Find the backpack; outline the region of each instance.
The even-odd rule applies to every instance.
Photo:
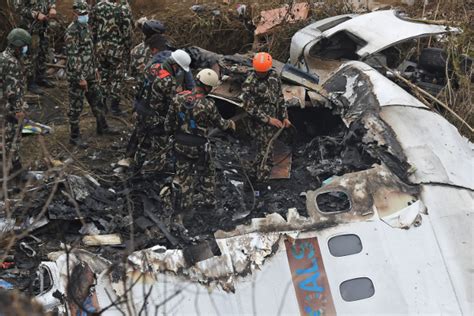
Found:
[[[148,66],[146,71],[145,78],[139,91],[134,101],[134,108],[137,113],[141,115],[148,116],[154,115],[154,111],[150,108],[150,104],[152,95],[152,87],[154,83],[157,78],[163,79],[172,75],[166,70],[161,68],[161,63],[156,63]]]
[[[178,94],[186,96],[186,100],[181,106],[180,112],[178,112],[179,127],[178,131],[175,136],[177,142],[187,146],[204,146],[207,142],[207,138],[204,137],[198,134],[198,127],[194,116],[192,111],[203,94],[192,94],[192,91],[184,91]],[[190,127],[191,133],[183,132],[181,129],[181,127],[186,124]]]

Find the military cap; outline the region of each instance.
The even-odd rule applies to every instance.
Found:
[[[77,13],[81,15],[81,14],[85,14],[88,13],[89,9],[88,5],[86,2],[82,1],[75,1],[73,4],[73,10]]]

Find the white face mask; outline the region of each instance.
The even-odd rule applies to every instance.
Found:
[[[87,24],[89,19],[89,16],[87,15],[79,15],[78,18],[78,22],[82,24]]]
[[[26,55],[28,51],[28,46],[26,45],[22,47],[21,48],[21,53],[22,55]]]

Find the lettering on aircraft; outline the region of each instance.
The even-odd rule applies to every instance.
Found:
[[[317,316],[328,315],[336,315],[335,309],[321,255],[321,252],[316,238],[310,238],[306,239],[287,239],[285,243],[292,279],[296,294],[300,310],[301,315]]]

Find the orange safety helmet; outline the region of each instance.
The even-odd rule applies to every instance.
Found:
[[[253,67],[256,72],[259,72],[264,73],[269,71],[272,67],[272,56],[269,54],[265,52],[259,52],[254,56],[253,61]]]

